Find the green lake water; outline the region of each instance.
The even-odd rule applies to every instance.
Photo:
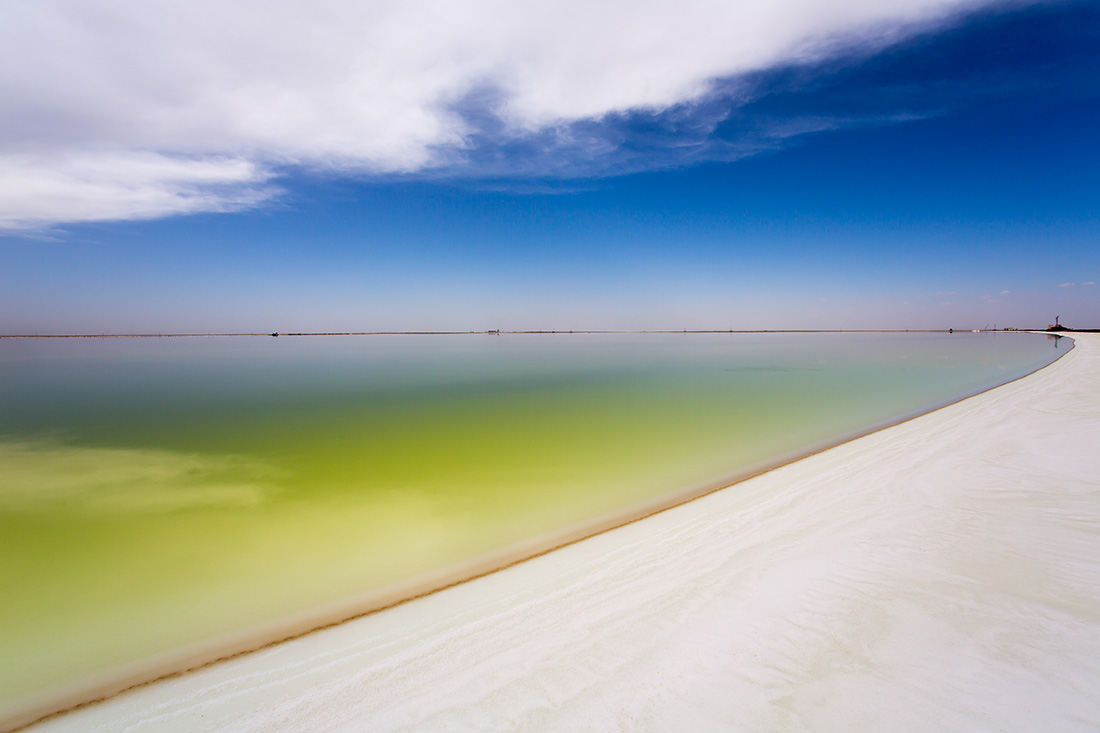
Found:
[[[0,339],[0,719],[27,698],[143,658],[369,591],[598,517],[654,502],[678,490],[718,481],[1014,379],[1047,364],[1070,347],[1041,334],[757,334],[513,335],[124,339]]]

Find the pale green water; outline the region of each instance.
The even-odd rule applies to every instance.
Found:
[[[0,717],[25,697],[150,654],[225,633],[375,588],[704,482],[737,474],[794,452],[921,411],[1032,371],[1062,354],[1046,336],[1023,334],[673,335],[619,335],[0,340]]]

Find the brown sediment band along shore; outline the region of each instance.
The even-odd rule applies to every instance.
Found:
[[[541,552],[535,559],[461,585],[442,575],[371,600],[375,610],[440,584],[451,588],[393,608],[161,681],[41,722],[41,730],[112,730],[156,719],[158,729],[313,728],[318,720],[379,730],[408,727],[428,730],[482,719],[487,725],[568,729],[574,723],[620,728],[628,718],[660,730],[679,718],[712,727],[823,729],[862,726],[918,729],[932,720],[951,728],[989,720],[1100,720],[1095,659],[1100,657],[1100,549],[1097,542],[1100,417],[1100,341],[1084,335],[1069,356],[1026,378],[741,482],[737,491],[716,491],[671,508],[579,542],[569,536],[461,571],[466,578]],[[281,637],[271,627],[192,653],[196,663]],[[284,638],[327,619],[320,614],[290,620],[280,629]],[[44,699],[7,722],[18,726],[51,711]],[[326,608],[328,623],[368,609],[359,598],[342,609]],[[86,689],[52,699],[53,710],[95,697]],[[179,672],[191,665],[182,657],[162,661],[161,673]],[[99,689],[106,696],[127,685],[117,677]]]

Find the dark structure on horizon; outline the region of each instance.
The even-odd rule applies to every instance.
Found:
[[[1076,328],[1070,328],[1060,324],[1060,316],[1056,316],[1055,320],[1055,324],[1049,325],[1045,330],[1048,332],[1067,332],[1090,333],[1100,332],[1100,329],[1092,328],[1084,328],[1080,329]]]

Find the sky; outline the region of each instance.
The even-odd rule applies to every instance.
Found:
[[[1072,327],[1100,327],[1100,2],[984,2],[980,0],[499,1],[203,0],[171,4],[129,0],[6,0],[0,35],[0,334],[540,329],[798,329],[1046,327],[1056,316]]]

